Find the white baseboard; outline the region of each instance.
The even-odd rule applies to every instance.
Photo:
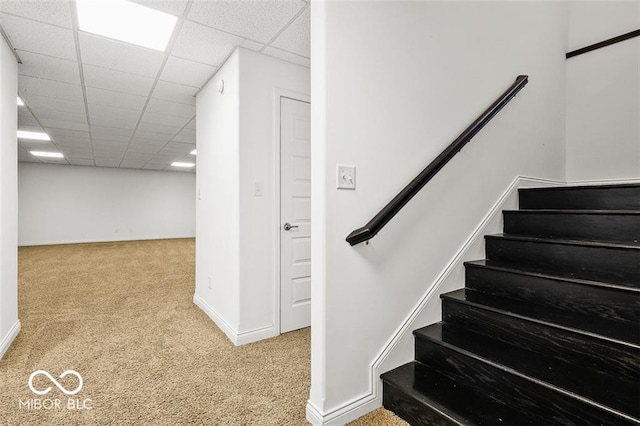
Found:
[[[194,304],[207,314],[212,321],[218,326],[234,345],[238,346],[277,336],[279,334],[276,330],[274,325],[267,326],[260,328],[243,332],[238,332],[226,321],[219,315],[215,311],[206,301],[196,294],[194,294],[193,300]]]
[[[78,244],[108,243],[117,242],[123,242],[144,241],[159,240],[182,239],[191,239],[195,238],[195,235],[190,234],[183,236],[161,236],[141,237],[119,238],[87,239],[75,240],[42,241],[20,242],[18,243],[18,247],[41,246],[57,245]]]
[[[0,358],[1,360],[19,333],[21,329],[21,324],[19,320],[14,323],[14,324],[7,334],[0,342]]]

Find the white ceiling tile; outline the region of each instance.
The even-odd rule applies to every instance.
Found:
[[[196,130],[195,128],[191,128],[185,127],[180,133],[180,135],[185,136],[187,136],[195,138],[196,136]]]
[[[198,1],[194,2],[189,12],[188,19],[228,32],[264,43],[268,42],[307,4],[300,0],[283,1],[273,0],[271,1]]]
[[[136,111],[101,105],[89,104],[89,117],[92,124],[103,126],[110,126],[124,128],[134,129],[140,117],[140,112]]]
[[[87,131],[81,131],[56,128],[51,127],[46,130],[52,137],[59,137],[63,138],[67,137],[72,138],[78,138],[82,139],[87,138],[88,140],[89,134]]]
[[[241,47],[258,52],[262,50],[265,46],[265,44],[259,43],[252,40],[246,39],[245,39],[238,45]]]
[[[72,158],[78,158],[93,159],[93,152],[91,148],[84,148],[66,147],[62,146],[64,147],[60,147],[61,152],[67,157]]]
[[[163,170],[165,169],[170,165],[166,164],[161,164],[147,163],[143,168],[143,169],[150,170]]]
[[[195,99],[194,95],[197,91],[197,89],[193,87],[162,81],[158,81],[151,98],[154,98],[195,106]]]
[[[195,136],[185,135],[181,133],[180,133],[172,139],[172,141],[184,143],[194,143],[197,141],[196,140]]]
[[[22,75],[64,82],[73,84],[80,85],[80,79],[79,70],[77,62],[29,52],[18,50],[18,54],[23,63],[18,65],[18,73]]]
[[[167,142],[172,138],[172,135],[152,132],[143,131],[138,128],[133,139],[134,140],[143,140],[154,141],[154,143]]]
[[[157,124],[161,125],[174,127],[178,128],[174,134],[178,133],[183,126],[189,122],[191,117],[186,118],[172,115],[159,114],[150,112],[145,112],[142,118],[141,123],[150,124]]]
[[[68,162],[72,165],[79,166],[93,166],[95,165],[94,160],[90,159],[76,158],[67,158]]]
[[[43,120],[58,120],[63,122],[67,122],[87,124],[86,115],[84,111],[80,113],[74,113],[62,111],[54,109],[41,108],[33,107],[32,111],[36,118],[37,118],[46,126]]]
[[[76,102],[40,96],[29,94],[24,100],[29,106],[35,109],[45,108],[46,109],[52,109],[64,112],[74,113],[78,114],[85,113],[85,106],[83,102]]]
[[[53,127],[63,129],[83,131],[88,131],[88,124],[80,122],[76,122],[64,121],[56,119],[39,119],[42,125],[46,128]]]
[[[132,129],[128,129],[116,126],[114,127],[96,125],[96,124],[92,123],[91,130],[92,137],[95,137],[99,138],[105,136],[109,137],[114,136],[123,136],[130,137],[134,131]]]
[[[151,123],[143,123],[141,122],[137,129],[141,132],[145,132],[149,133],[162,134],[170,139],[180,131],[180,127],[171,126],[167,126],[159,124]],[[142,134],[135,133],[139,136],[142,137]]]
[[[92,141],[96,144],[113,144],[117,145],[124,144],[128,144],[131,136],[114,135],[92,134]]]
[[[188,2],[187,0],[130,0],[132,1],[154,9],[159,10],[174,16],[180,17],[183,13],[186,6]]]
[[[160,78],[162,80],[194,87],[201,88],[204,84],[216,71],[217,67],[196,62],[191,61],[173,56],[171,56],[166,63]]]
[[[172,55],[178,57],[215,66],[219,66],[242,40],[241,38],[189,21],[185,21],[174,46],[171,52]]]
[[[32,95],[52,98],[66,100],[79,103],[83,103],[84,99],[81,86],[72,84],[37,78],[25,76],[18,76],[18,84],[20,96],[27,100]]]
[[[157,153],[161,150],[162,146],[142,144],[138,143],[132,143],[129,147],[127,151],[127,155],[139,153],[140,154],[148,154],[152,155]]]
[[[303,13],[285,30],[270,45],[308,58],[310,57],[310,9],[308,6]]]
[[[91,140],[88,138],[59,137],[58,137],[53,137],[55,144],[61,147],[78,148],[82,148],[91,149]]]
[[[268,47],[263,50],[262,54],[263,53],[273,57],[280,59],[299,65],[310,68],[310,59],[279,49],[272,47]]]
[[[40,0],[36,1],[14,0],[0,0],[0,12],[9,14],[67,28],[72,28],[71,13],[69,2],[64,0]]]
[[[176,142],[171,142],[162,148],[161,154],[167,153],[176,154],[181,154],[185,155],[192,151],[196,147],[192,144]]]
[[[125,169],[141,169],[146,163],[147,162],[133,161],[123,161],[119,167]]]
[[[79,41],[82,60],[83,64],[87,64],[153,78],[157,76],[164,58],[164,53],[154,50],[96,36],[83,32],[79,31]]]
[[[21,129],[22,128],[29,126],[35,127],[39,127],[39,125],[35,119],[36,118],[34,118],[30,116],[28,117],[19,117],[18,120],[18,125]]]
[[[95,163],[97,167],[106,167],[115,168],[119,167],[120,161],[121,160],[113,159],[109,159],[95,158]]]
[[[140,111],[142,110],[147,99],[145,96],[141,96],[101,89],[91,87],[87,87],[86,90],[87,102],[91,104],[110,106],[115,107]]]
[[[195,106],[172,102],[156,98],[151,98],[145,110],[149,113],[153,113],[169,115],[192,119],[195,115],[196,111]]]
[[[110,90],[135,95],[148,96],[154,81],[154,79],[123,72],[90,65],[83,65],[84,80],[87,87],[91,87]]]
[[[0,13],[0,23],[15,49],[38,53],[69,60],[77,60],[76,48],[72,30],[58,27],[15,16]]]

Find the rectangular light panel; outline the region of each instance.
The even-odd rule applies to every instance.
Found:
[[[50,141],[50,137],[45,133],[41,132],[26,131],[22,130],[18,130],[17,135],[18,139],[29,139],[33,140]]]
[[[35,156],[41,157],[56,158],[64,158],[63,154],[58,152],[52,152],[34,151],[30,151],[31,154]]]
[[[160,11],[125,0],[76,0],[79,29],[86,32],[161,51],[165,51],[174,29],[178,17]]]
[[[190,168],[195,166],[195,164],[193,163],[177,162],[173,162],[171,165],[171,166],[176,167]]]

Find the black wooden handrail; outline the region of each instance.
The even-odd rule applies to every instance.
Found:
[[[352,246],[371,239],[418,193],[483,127],[528,83],[528,75],[519,75],[510,87],[439,155],[377,214],[364,226],[351,232],[345,240]]]
[[[640,36],[640,29],[638,29],[603,41],[575,50],[566,53],[566,57],[567,59],[575,56],[595,50],[604,47],[620,42],[636,37]]]

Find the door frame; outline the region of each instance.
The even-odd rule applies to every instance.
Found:
[[[281,228],[281,138],[281,98],[287,98],[296,101],[311,103],[311,99],[310,95],[285,89],[273,88],[273,110],[274,114],[273,121],[274,136],[273,134],[274,157],[273,162],[274,166],[273,171],[273,184],[274,192],[273,213],[274,221],[273,225],[274,233],[274,257],[273,261],[274,269],[274,327],[277,335],[281,335]]]

